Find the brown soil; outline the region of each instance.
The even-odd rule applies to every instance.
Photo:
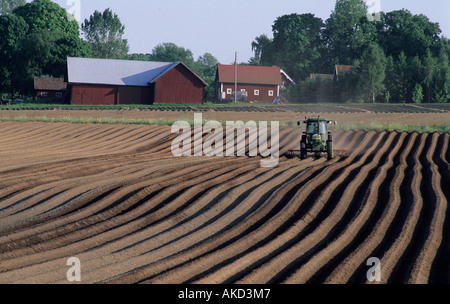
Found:
[[[172,157],[170,144],[175,136],[168,126],[92,125],[1,122],[0,130],[0,283],[66,283],[67,261],[70,257],[80,258],[84,283],[366,283],[367,259],[374,256],[381,260],[381,283],[450,283],[450,212],[448,207],[450,176],[449,133],[334,131],[335,147],[349,150],[349,158],[315,159],[281,158],[277,168],[260,168],[261,157]],[[301,136],[298,130],[284,129],[279,132],[281,153],[296,147]],[[226,113],[226,120],[278,120],[270,117]],[[223,119],[206,113],[205,119]]]

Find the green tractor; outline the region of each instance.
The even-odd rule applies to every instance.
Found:
[[[327,125],[334,123],[336,126],[337,122],[335,121],[330,121],[320,117],[314,118],[306,118],[306,120],[301,122],[299,120],[298,125],[305,124],[306,126],[306,132],[303,132],[302,138],[300,142],[300,157],[302,160],[307,158],[308,153],[314,153],[316,157],[320,157],[322,153],[327,153],[328,160],[333,159],[333,142],[331,132],[328,132]]]

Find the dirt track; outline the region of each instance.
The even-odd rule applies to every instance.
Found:
[[[2,122],[0,129],[0,283],[66,283],[67,258],[78,257],[82,264],[82,283],[365,283],[368,257],[381,259],[381,283],[450,283],[450,207],[449,134],[351,131],[335,131],[335,148],[348,148],[351,156],[341,160],[281,158],[277,168],[260,168],[260,158],[173,157],[170,150],[173,137],[168,126],[86,125]],[[301,134],[291,129],[280,131],[281,154],[296,146]]]

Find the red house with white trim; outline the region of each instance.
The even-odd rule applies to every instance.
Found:
[[[280,67],[274,66],[270,67],[264,66],[255,66],[237,65],[237,79],[236,76],[236,65],[228,65],[218,64],[217,69],[216,78],[218,97],[219,100],[228,100],[232,99],[232,95],[235,90],[235,83],[237,80],[237,91],[246,91],[248,95],[248,101],[257,101],[272,102],[275,98],[280,96],[280,90],[287,86],[287,85],[282,77],[283,72]]]

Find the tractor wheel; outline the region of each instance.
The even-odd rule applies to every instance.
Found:
[[[333,143],[330,139],[328,142],[327,140],[327,148],[328,160],[329,160],[333,159],[334,155],[333,154]]]
[[[302,159],[302,160],[306,159],[307,155],[306,146],[306,142],[302,141],[300,143],[300,159]]]

